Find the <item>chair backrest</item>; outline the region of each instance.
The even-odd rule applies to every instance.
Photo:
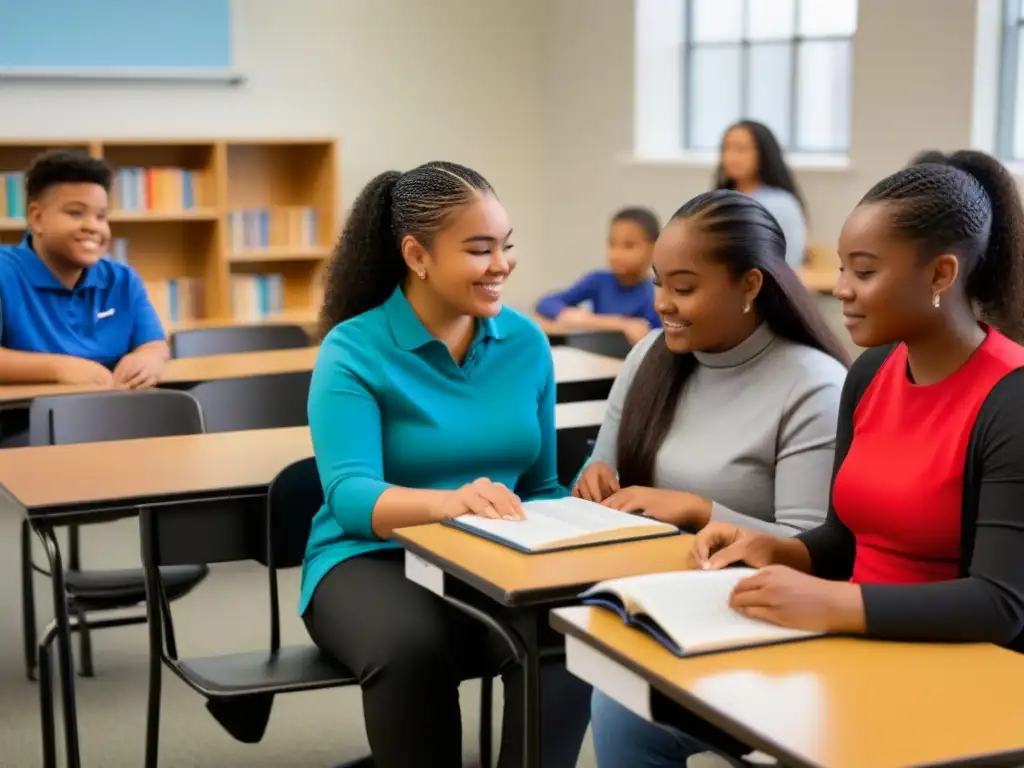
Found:
[[[299,325],[261,325],[195,329],[175,332],[170,339],[170,349],[173,358],[182,358],[305,347],[310,345],[309,336]]]
[[[169,390],[149,390],[145,391],[121,391],[66,395],[37,398],[30,405],[30,445],[49,445],[108,441],[202,433],[204,429],[203,415],[199,404],[188,392]]]
[[[313,518],[321,507],[324,499],[319,474],[314,458],[310,457],[293,463],[280,471],[270,485],[267,504],[268,545],[271,551],[268,555],[269,564],[276,568],[289,568],[299,566],[303,560]]]
[[[201,405],[207,433],[308,425],[307,403],[311,371],[294,372],[218,380],[201,383],[190,389],[190,393]]]
[[[628,340],[621,333],[614,331],[595,331],[566,334],[563,342],[567,346],[602,355],[623,359],[628,355],[632,347]]]

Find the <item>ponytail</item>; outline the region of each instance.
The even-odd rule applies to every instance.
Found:
[[[412,236],[426,249],[430,248],[438,232],[443,229],[452,213],[481,194],[493,194],[493,189],[484,177],[471,169],[454,163],[435,161],[420,166],[408,172],[386,171],[370,181],[355,200],[327,271],[324,302],[320,312],[319,331],[322,337],[338,324],[381,305],[402,284],[407,272],[401,248],[403,237]]]
[[[952,154],[946,162],[971,176],[984,188],[991,206],[991,221],[986,249],[967,276],[966,289],[968,297],[975,301],[984,319],[1006,335],[1019,341],[1024,339],[1024,212],[1016,182],[1004,166],[991,156],[980,152],[964,150]]]
[[[394,189],[401,175],[398,171],[386,171],[370,181],[355,200],[327,270],[324,302],[320,312],[319,329],[322,338],[336,325],[383,303],[399,284],[404,276],[406,267],[392,225],[392,200]]]

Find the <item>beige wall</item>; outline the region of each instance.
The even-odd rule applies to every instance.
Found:
[[[548,155],[546,175],[549,206],[547,243],[557,257],[551,267],[551,281],[563,282],[601,261],[607,216],[623,204],[648,204],[665,217],[711,182],[711,168],[657,167],[630,164],[626,160],[632,146],[634,33],[632,0],[550,0],[546,5],[545,127]],[[970,145],[975,0],[860,0],[859,27],[855,43],[853,85],[852,167],[847,170],[805,170],[797,174],[810,205],[811,240],[834,244],[845,216],[870,185],[905,162],[920,148],[952,149]]]
[[[404,169],[433,158],[467,162],[489,176],[512,211],[522,253],[537,253],[543,245],[544,210],[541,196],[542,116],[541,89],[543,53],[541,27],[543,0],[234,0],[233,39],[236,68],[249,77],[244,87],[159,84],[114,85],[20,84],[0,83],[0,137],[52,136],[338,136],[341,141],[343,203],[346,209],[359,189],[372,175],[389,168]],[[529,299],[533,286],[547,279],[538,260],[525,259],[520,277],[510,285],[513,301],[518,288]]]

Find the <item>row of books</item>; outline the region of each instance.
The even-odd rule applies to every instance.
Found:
[[[197,319],[201,316],[202,300],[202,280],[184,277],[164,280],[145,281],[145,285],[148,297],[165,328],[184,322]]]
[[[231,276],[231,304],[233,317],[238,320],[259,320],[282,312],[284,305],[284,282],[282,274],[246,274]]]
[[[20,172],[0,174],[0,218],[24,218],[26,209],[24,179],[24,174]]]
[[[200,194],[204,172],[174,167],[122,167],[115,172],[113,196],[113,207],[124,211],[174,211],[191,209],[201,205]]]
[[[316,210],[311,206],[275,206],[268,208],[261,208],[232,211],[228,217],[231,249],[235,252],[265,248],[275,245],[310,246],[318,243]]]

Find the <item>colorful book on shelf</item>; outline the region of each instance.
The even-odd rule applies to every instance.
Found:
[[[123,264],[128,264],[128,240],[125,238],[113,238],[108,256],[112,261]]]
[[[190,210],[201,204],[199,193],[203,171],[170,167],[123,167],[116,170],[114,188],[114,207],[119,210],[136,212],[147,211],[167,211]]]
[[[308,206],[274,206],[231,211],[228,215],[229,239],[232,252],[238,253],[247,251],[265,249],[275,245],[286,246],[312,246],[318,243],[316,209]]]
[[[766,645],[818,637],[820,633],[782,627],[742,615],[729,606],[729,597],[737,582],[756,573],[754,568],[737,567],[713,571],[695,570],[659,573],[611,580],[599,583],[581,594],[583,604],[599,606],[613,611],[627,624],[647,633],[675,655],[685,656]]]
[[[175,278],[166,280],[146,281],[145,286],[150,301],[165,327],[197,319],[201,305],[201,281],[190,278]]]
[[[233,275],[231,279],[232,299],[231,303],[233,316],[239,320],[257,320],[279,314],[283,311],[283,276],[279,274],[256,275],[246,274],[244,275]]]
[[[526,516],[524,520],[491,519],[473,515],[463,515],[447,522],[447,524],[527,554],[533,554],[634,540],[676,535],[680,532],[677,527],[644,516],[622,512],[574,497],[553,500],[537,500],[522,504]]]
[[[24,174],[20,172],[0,174],[0,186],[2,190],[0,194],[0,218],[23,218],[26,214],[26,207],[24,183]]]

